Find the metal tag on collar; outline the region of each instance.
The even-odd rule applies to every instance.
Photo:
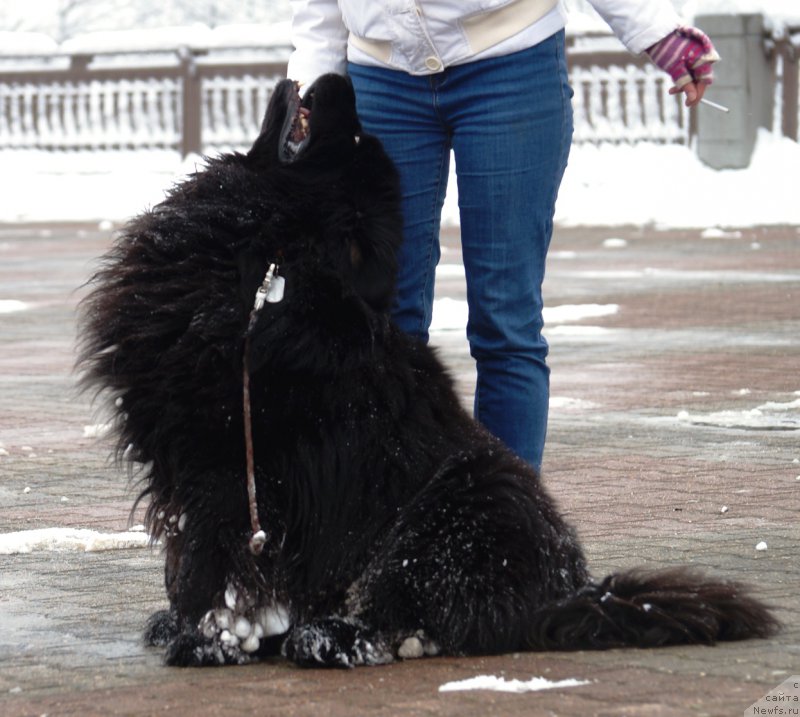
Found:
[[[273,262],[270,266],[261,284],[257,290],[255,295],[254,310],[259,311],[267,300],[269,290],[274,278],[276,269],[276,266]]]
[[[267,290],[266,297],[266,302],[271,303],[278,303],[282,301],[284,297],[285,285],[285,277],[275,274]]]

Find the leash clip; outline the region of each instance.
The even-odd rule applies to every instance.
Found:
[[[263,307],[268,298],[269,291],[275,277],[276,265],[272,263],[267,271],[262,283],[257,290],[255,295],[254,308],[255,311],[260,311]]]
[[[261,285],[256,292],[254,306],[254,311],[260,311],[265,303],[278,303],[283,300],[285,288],[285,278],[277,274],[277,265],[273,263],[269,268]]]

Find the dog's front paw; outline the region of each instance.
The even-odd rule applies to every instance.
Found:
[[[179,634],[168,644],[165,656],[165,663],[170,666],[185,667],[192,667],[222,665],[227,662],[219,644],[214,640],[209,639],[195,631],[187,631]]]
[[[180,632],[176,615],[171,610],[161,610],[152,614],[147,621],[144,632],[143,638],[146,645],[162,647],[170,643]]]
[[[370,665],[385,664],[394,660],[392,651],[383,639],[378,635],[367,635],[364,626],[353,620],[340,618],[328,618],[295,627],[289,634],[285,641],[282,649],[284,656],[302,666],[317,667],[352,668],[359,665]]]
[[[221,639],[217,636],[209,637],[197,630],[186,630],[178,635],[168,644],[165,657],[165,663],[170,666],[185,667],[195,667],[245,664],[254,660],[256,656],[241,649],[236,639],[226,632]]]

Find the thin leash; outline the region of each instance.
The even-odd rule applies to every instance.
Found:
[[[252,427],[249,357],[251,342],[251,334],[257,321],[258,315],[265,303],[278,303],[283,299],[285,283],[284,277],[277,275],[277,265],[271,263],[262,283],[256,291],[254,305],[250,313],[245,339],[243,363],[243,411],[246,457],[247,486],[249,510],[252,534],[249,540],[249,547],[252,555],[260,555],[268,537],[260,524],[256,492]]]

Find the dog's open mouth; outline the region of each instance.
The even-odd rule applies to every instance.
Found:
[[[305,98],[301,99],[299,94],[300,84],[295,82],[287,103],[287,110],[281,135],[281,141],[279,151],[280,160],[285,163],[292,162],[307,144],[310,134],[311,103],[313,98],[313,91],[309,90]]]

